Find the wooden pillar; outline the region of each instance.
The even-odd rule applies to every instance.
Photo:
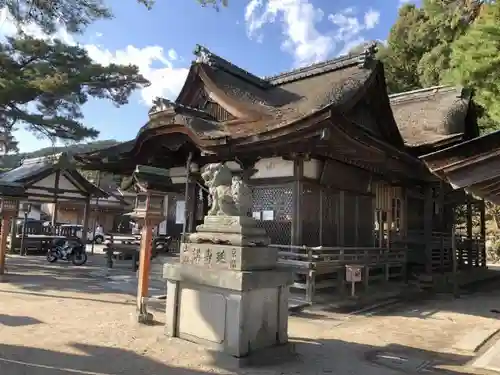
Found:
[[[407,244],[408,230],[408,190],[406,187],[402,187],[402,194],[401,211],[400,226],[401,224],[400,233],[401,237],[403,241]]]
[[[196,224],[196,215],[198,203],[198,199],[199,189],[196,183],[196,177],[191,175],[189,178],[190,179],[186,185],[186,187],[188,190],[186,195],[187,199],[186,203],[186,232],[191,233],[195,232]]]
[[[409,251],[408,234],[408,190],[406,187],[402,187],[401,217],[400,218],[400,237],[404,247],[405,253],[405,259],[404,263],[402,267],[402,273],[403,273],[402,277],[405,282],[409,281],[408,280],[408,255]]]
[[[445,261],[445,254],[447,250],[444,245],[445,236],[445,228],[444,205],[444,185],[442,180],[439,185],[437,204],[438,210],[438,219],[440,235],[440,271],[443,273],[447,271]]]
[[[319,246],[323,246],[324,242],[324,234],[323,236],[324,228],[324,209],[323,205],[324,201],[324,189],[321,185],[319,191]]]
[[[481,267],[486,267],[486,257],[487,259],[486,252],[486,230],[485,207],[485,201],[481,200],[479,204],[480,204],[480,230],[481,242],[480,242],[478,251],[482,252],[480,258],[481,262],[477,265]]]
[[[338,246],[344,246],[345,244],[345,222],[344,218],[345,214],[345,192],[340,190],[339,195],[338,216]]]
[[[2,281],[1,279],[5,273],[5,268],[7,248],[7,242],[8,236],[10,229],[10,216],[3,216],[1,220],[0,241],[0,281]]]
[[[432,246],[433,248],[432,240],[433,218],[433,190],[431,184],[425,186],[424,191],[424,233],[425,255],[425,270],[427,274],[432,274]]]
[[[10,229],[9,227],[11,238],[9,251],[12,253],[17,245],[17,227],[16,220],[19,214],[19,209],[18,207],[10,222]]]
[[[52,230],[53,234],[57,234],[55,232],[55,226],[57,222],[58,211],[59,209],[58,199],[59,191],[60,175],[60,171],[56,171],[55,178],[55,183],[54,202],[54,206],[52,218],[51,222]]]
[[[359,246],[359,224],[360,220],[359,215],[359,197],[357,196],[355,196],[355,213],[354,211],[355,219],[355,225],[354,229],[355,231],[354,246]]]
[[[203,215],[204,216],[206,216],[208,214],[209,208],[209,194],[206,190],[202,190],[202,194],[203,198],[202,202],[203,208],[202,207]]]
[[[388,194],[387,199],[388,199],[387,220],[387,232],[386,249],[389,250],[391,246],[392,239],[393,213],[393,212],[395,208],[395,202],[394,197],[395,199],[394,188],[390,185],[387,190],[388,190]]]
[[[303,203],[302,194],[303,163],[303,157],[295,157],[293,161],[294,161],[294,171],[293,194],[293,213],[292,232],[291,245],[302,245],[302,201]]]
[[[85,202],[84,208],[83,219],[82,240],[82,241],[85,247],[87,243],[87,235],[89,228],[89,224],[88,226],[89,220],[90,205],[91,203],[90,196],[88,196]]]
[[[467,236],[467,268],[471,268],[472,266],[473,261],[472,252],[473,247],[472,240],[473,235],[472,230],[473,230],[472,219],[472,200],[470,196],[468,194],[466,204],[466,214]]]

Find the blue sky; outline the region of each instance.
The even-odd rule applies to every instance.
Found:
[[[145,90],[133,94],[128,105],[117,108],[107,101],[92,101],[84,106],[85,123],[101,131],[98,139],[114,139],[122,141],[132,139],[140,127],[146,123],[148,107],[155,96],[162,96],[173,100],[181,87],[193,56],[192,52],[196,44],[202,44],[213,52],[260,76],[270,75],[333,57],[343,53],[363,41],[376,39],[385,40],[391,26],[396,18],[402,0],[253,0],[249,1],[231,0],[229,7],[217,12],[210,8],[200,7],[196,0],[159,0],[151,12],[132,0],[108,0],[115,15],[114,20],[98,22],[90,26],[84,35],[75,38],[61,30],[55,35],[72,43],[77,42],[85,46],[94,59],[104,64],[112,62],[131,63],[138,65],[141,71],[153,84]],[[20,128],[16,133],[21,151],[30,151],[51,145],[50,140],[41,140]],[[14,32],[8,20],[0,23],[0,35]],[[39,35],[40,31],[33,27],[28,27],[32,34]]]

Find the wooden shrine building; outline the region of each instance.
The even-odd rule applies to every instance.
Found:
[[[25,159],[20,166],[0,175],[0,185],[15,184],[23,188],[25,197],[19,203],[38,204],[53,204],[55,208],[52,217],[52,225],[43,227],[41,222],[37,222],[34,226],[24,225],[14,229],[11,244],[12,249],[21,245],[21,235],[30,237],[30,241],[24,241],[24,248],[37,247],[45,240],[43,236],[68,235],[75,235],[71,233],[62,233],[61,229],[56,224],[58,220],[57,215],[59,204],[65,204],[69,202],[76,202],[85,208],[84,224],[88,223],[90,203],[92,197],[105,198],[109,195],[84,178],[76,169],[73,161],[64,152],[44,157]],[[85,230],[82,235],[86,236]],[[20,234],[23,229],[24,233]]]
[[[253,215],[267,231],[274,245],[283,247],[283,259],[310,264],[313,259],[325,260],[324,269],[337,272],[337,276],[325,276],[324,285],[340,285],[344,264],[360,262],[366,265],[366,279],[377,274],[376,267],[382,268],[386,279],[391,278],[390,267],[400,269],[394,275],[402,276],[410,263],[414,273],[446,272],[451,269],[451,230],[455,205],[465,202],[466,194],[456,193],[446,182],[430,172],[419,157],[422,153],[477,135],[477,129],[470,94],[460,90],[443,87],[392,96],[387,95],[383,66],[374,57],[375,50],[372,46],[360,54],[338,58],[270,77],[260,78],[198,45],[186,82],[175,102],[159,98],[149,112],[149,122],[142,127],[134,140],[106,149],[76,156],[84,168],[131,175],[137,163],[170,169],[173,183],[186,184],[188,191],[187,229],[192,231],[206,208],[206,200],[200,189],[199,171],[206,163],[222,161],[248,181],[253,190]],[[182,220],[176,218],[176,201],[183,200],[183,194],[171,194],[168,203],[168,234],[180,233]]]

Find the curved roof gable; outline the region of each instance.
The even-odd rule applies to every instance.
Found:
[[[361,54],[345,56],[312,65],[267,78],[260,78],[238,67],[203,47],[197,46],[195,52],[197,59],[192,65],[184,86],[173,106],[175,111],[157,108],[152,110],[149,123],[143,129],[150,129],[165,125],[165,116],[181,112],[192,120],[185,119],[181,121],[176,116],[176,121],[183,124],[188,123],[192,126],[191,130],[202,140],[215,138],[216,133],[219,137],[237,138],[257,135],[280,128],[330,108],[342,114],[363,96],[365,86],[375,80],[370,79],[380,74],[381,66],[374,58],[375,48],[371,46]],[[203,108],[203,100],[212,100],[233,116],[226,119],[215,118]],[[207,135],[206,129],[211,129]]]

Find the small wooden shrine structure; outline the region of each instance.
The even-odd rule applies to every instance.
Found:
[[[168,169],[173,183],[187,186],[185,193],[169,195],[167,211],[168,235],[181,233],[184,219],[177,216],[185,207],[187,231],[191,231],[206,211],[207,201],[199,175],[200,169],[208,163],[222,161],[248,181],[253,190],[253,215],[267,231],[274,245],[282,248],[281,257],[290,264],[295,265],[308,281],[303,283],[310,293],[323,287],[343,287],[345,263],[363,263],[365,287],[369,278],[387,280],[404,276],[410,263],[411,272],[432,274],[451,271],[451,231],[455,206],[466,202],[466,193],[456,191],[447,183],[430,172],[419,158],[421,154],[477,135],[477,126],[470,93],[455,88],[439,87],[387,97],[383,65],[374,58],[375,49],[371,46],[359,55],[349,55],[270,77],[260,78],[198,45],[186,82],[175,102],[158,98],[149,112],[149,122],[142,127],[134,140],[106,149],[76,156],[84,168],[130,175],[138,163]],[[316,274],[314,282],[310,281],[310,274]],[[324,261],[321,266],[312,263]],[[474,263],[485,265],[483,260]]]
[[[55,207],[52,217],[52,226],[42,227],[40,222],[37,228],[22,235],[30,235],[32,240],[23,242],[25,247],[39,247],[43,241],[50,240],[51,235],[64,236],[68,233],[61,233],[56,226],[57,220],[58,204],[62,202],[78,202],[85,206],[84,225],[87,227],[89,205],[91,197],[107,198],[108,194],[98,188],[83,177],[76,169],[73,161],[64,153],[30,159],[25,159],[20,166],[0,175],[0,184],[15,184],[21,186],[25,193],[24,201],[31,203],[53,203]],[[14,248],[20,245],[20,235],[16,232],[12,234],[11,247]],[[83,231],[83,236],[86,236],[86,231]]]

